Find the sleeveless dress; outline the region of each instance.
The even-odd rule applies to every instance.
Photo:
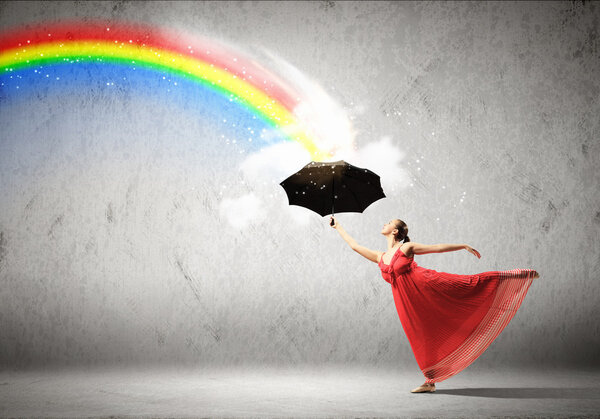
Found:
[[[462,371],[480,356],[509,323],[520,306],[534,278],[536,271],[531,269],[517,269],[506,271],[492,271],[469,275],[450,274],[420,267],[414,260],[414,255],[409,258],[398,247],[389,265],[384,264],[382,256],[379,265],[384,280],[391,284],[395,304],[400,320],[418,364],[428,383],[440,382]]]

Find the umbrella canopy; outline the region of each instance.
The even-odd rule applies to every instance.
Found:
[[[385,196],[380,183],[380,177],[370,170],[354,166],[342,160],[334,162],[311,162],[279,184],[286,190],[290,205],[295,205],[305,207],[323,216],[330,214],[346,212],[357,212],[362,213],[369,205]]]

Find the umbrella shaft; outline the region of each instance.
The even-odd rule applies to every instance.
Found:
[[[332,179],[332,218],[334,215],[334,205],[335,201],[334,186],[334,179]]]

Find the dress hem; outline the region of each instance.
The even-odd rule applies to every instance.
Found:
[[[516,269],[505,271],[499,271],[500,279],[494,299],[487,313],[476,329],[466,339],[459,347],[433,366],[421,369],[426,378],[426,383],[440,382],[454,375],[463,370],[476,360],[489,346],[508,324],[517,312],[534,278],[536,271],[531,269]]]

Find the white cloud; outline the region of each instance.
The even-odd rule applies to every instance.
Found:
[[[299,144],[289,141],[289,142],[273,144],[247,156],[240,166],[246,186],[252,189],[256,195],[260,196],[264,201],[269,203],[266,207],[271,211],[284,211],[291,221],[298,226],[307,225],[316,214],[305,208],[288,204],[286,193],[279,184],[285,179],[300,169],[311,161],[310,153]]]
[[[310,153],[299,144],[292,142],[274,144],[250,155],[241,163],[240,167],[245,183],[253,192],[238,198],[224,200],[221,205],[221,211],[229,221],[231,225],[237,228],[242,228],[248,224],[261,222],[265,218],[267,211],[281,211],[283,206],[287,206],[287,214],[292,222],[297,225],[307,225],[315,215],[310,210],[296,206],[288,205],[285,193],[279,184],[283,180],[297,171],[310,162]],[[401,167],[401,163],[406,154],[388,137],[384,137],[377,141],[369,143],[357,150],[347,150],[343,152],[339,152],[331,159],[336,160],[341,159],[360,167],[368,168],[380,176],[382,187],[388,196],[398,188],[407,187],[410,183],[410,178],[407,171]],[[281,205],[273,205],[274,196],[282,200]],[[262,202],[271,202],[265,207]]]
[[[303,147],[299,143],[290,142],[279,143],[266,147],[255,153],[251,154],[241,163],[240,168],[245,178],[249,184],[257,186],[265,182],[268,184],[278,184],[286,178],[302,168],[311,161],[310,153]]]
[[[265,219],[266,213],[262,202],[253,192],[236,198],[225,198],[220,204],[220,212],[221,216],[225,217],[232,226],[237,229],[243,229],[249,225],[259,223]]]
[[[401,162],[405,155],[403,151],[391,141],[391,138],[386,136],[379,141],[369,143],[359,149],[337,153],[335,159],[342,159],[354,165],[368,169],[379,175],[384,192],[406,187],[410,184],[410,178],[407,171],[402,168]]]

